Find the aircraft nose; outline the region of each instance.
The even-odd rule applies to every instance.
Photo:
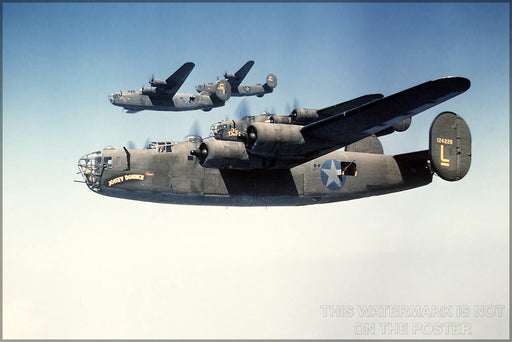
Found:
[[[103,172],[102,155],[100,151],[92,153],[83,156],[79,159],[78,166],[79,170],[83,177],[87,186],[92,190],[96,192],[101,191],[100,183]]]
[[[114,101],[114,93],[111,93],[108,98],[109,98],[109,100],[113,105]]]

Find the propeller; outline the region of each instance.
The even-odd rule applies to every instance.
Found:
[[[203,163],[206,159],[208,156],[208,149],[206,145],[204,144],[197,149],[189,151],[190,155],[195,156],[198,158],[200,163]]]
[[[286,106],[285,113],[291,114],[292,110],[293,110],[288,102],[287,104],[286,102]]]
[[[127,142],[127,148],[130,149],[136,149],[136,147],[135,143],[131,140]]]
[[[137,149],[137,147],[133,140],[131,140],[127,142],[126,147],[129,149]],[[149,137],[146,139],[142,148],[145,148],[151,141]]]
[[[300,108],[300,106],[297,98],[295,98],[294,101],[294,109],[296,109]]]
[[[236,118],[240,120],[242,117],[251,115],[247,99],[242,99],[238,105],[235,110],[235,114]]]
[[[189,130],[189,135],[200,136],[201,136],[201,131],[199,123],[199,119],[196,119],[191,126]]]
[[[237,139],[242,141],[245,143],[246,147],[253,147],[257,139],[257,134],[254,128],[253,127],[252,131],[250,126],[249,129],[245,132],[240,133],[237,135]]]

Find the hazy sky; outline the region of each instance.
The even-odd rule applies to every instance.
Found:
[[[384,321],[412,323],[412,318],[370,320],[360,317],[324,317],[322,307],[371,305],[473,305],[505,306],[504,315],[454,317],[443,321],[470,323],[472,335],[463,338],[508,338],[509,268],[509,60],[510,19],[508,3],[456,3],[452,4],[262,3],[88,3],[3,3],[3,338],[369,338],[390,335],[357,335],[357,322],[378,324]],[[301,107],[320,108],[369,93],[389,95],[429,80],[445,76],[464,76],[473,82],[469,91],[413,118],[410,130],[382,138],[385,153],[398,154],[427,148],[430,123],[443,110],[455,111],[464,117],[473,135],[473,157],[471,169],[463,181],[451,183],[437,177],[426,187],[384,196],[325,205],[276,208],[221,208],[154,204],[102,197],[89,191],[84,184],[75,183],[78,157],[109,145],[120,147],[132,139],[140,148],[146,139],[179,141],[187,133],[198,118],[202,135],[206,137],[210,124],[233,115],[241,99],[231,98],[226,106],[208,112],[143,112],[130,116],[108,102],[109,92],[141,88],[152,76],[166,78],[187,60],[197,64],[180,91],[193,93],[195,84],[214,81],[226,71],[234,72],[250,58],[256,62],[245,82],[263,83],[268,72],[276,73],[279,83],[273,94],[247,100],[255,115],[266,109],[285,115],[297,99]],[[428,335],[423,332],[392,337],[458,338],[452,333]],[[415,320],[427,324],[444,320],[424,317]]]

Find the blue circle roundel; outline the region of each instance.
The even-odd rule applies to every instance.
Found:
[[[328,189],[333,190],[338,190],[343,187],[346,177],[341,175],[342,171],[341,167],[341,163],[337,160],[329,159],[322,164],[321,171],[321,179],[323,183]]]

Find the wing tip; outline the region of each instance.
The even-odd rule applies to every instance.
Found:
[[[453,89],[458,91],[462,93],[466,91],[470,88],[471,84],[470,80],[464,77],[453,76],[450,76],[446,77],[440,78],[432,82],[439,82],[448,83]]]

